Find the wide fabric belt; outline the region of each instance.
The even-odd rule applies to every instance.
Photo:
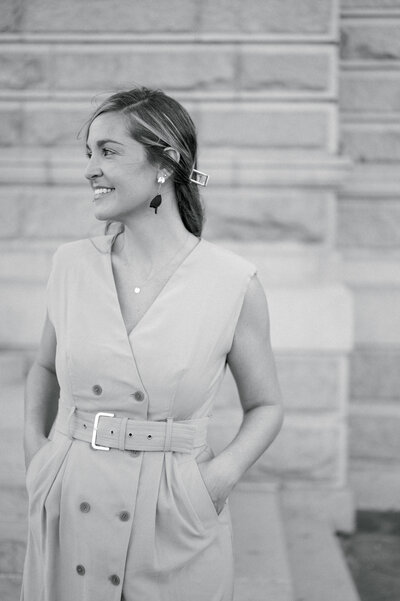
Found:
[[[81,411],[75,408],[60,407],[54,429],[72,438],[91,443],[92,448],[100,450],[108,450],[112,448],[123,450],[154,451],[173,451],[185,453],[190,453],[195,448],[207,444],[207,428],[209,421],[209,416],[190,420],[176,421],[171,417],[164,421],[146,420],[138,420],[133,418],[112,416],[112,413],[103,412],[95,413]]]

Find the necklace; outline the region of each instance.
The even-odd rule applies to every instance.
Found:
[[[163,264],[159,269],[157,269],[155,273],[151,273],[140,285],[136,285],[133,290],[135,294],[139,294],[145,285],[150,279],[154,279],[159,273],[162,270],[170,265],[177,256],[185,247],[189,239],[190,235],[188,233],[184,242],[178,249],[167,263]],[[129,263],[125,263],[125,265],[129,265]]]

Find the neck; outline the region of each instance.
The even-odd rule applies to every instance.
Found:
[[[139,214],[129,215],[120,220],[124,225],[124,232],[117,236],[112,251],[125,262],[140,266],[140,270],[147,274],[164,257],[169,256],[187,241],[188,237],[192,236],[184,226],[179,213],[175,197],[164,193],[162,197],[162,202],[156,214],[153,208],[149,208],[150,200]]]

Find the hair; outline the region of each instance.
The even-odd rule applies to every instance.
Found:
[[[144,146],[147,157],[150,163],[169,170],[173,179],[179,214],[186,229],[197,236],[201,236],[205,217],[204,208],[199,195],[198,185],[190,182],[192,170],[197,168],[197,138],[195,126],[188,112],[179,102],[167,95],[161,90],[138,87],[133,89],[114,93],[101,103],[92,114],[85,125],[85,141],[87,141],[90,127],[95,118],[104,113],[113,112],[121,113],[126,120],[128,131],[132,138]],[[180,155],[179,162],[175,161],[164,150],[169,147],[176,149]],[[105,228],[105,233],[107,233],[113,221],[108,219]],[[121,223],[122,228],[119,233],[125,229]]]

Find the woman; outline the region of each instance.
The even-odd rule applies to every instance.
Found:
[[[139,88],[111,95],[90,117],[86,133],[88,162],[85,175],[92,187],[95,218],[107,222],[105,235],[62,244],[55,253],[47,287],[47,316],[38,354],[26,382],[25,447],[29,501],[29,532],[21,597],[25,601],[231,601],[233,596],[232,528],[228,500],[232,488],[275,438],[282,424],[281,398],[270,342],[267,302],[254,265],[240,256],[202,238],[203,212],[197,188],[208,178],[196,170],[196,132],[190,116],[180,104],[160,91]],[[216,395],[228,364],[235,378],[244,412],[242,426],[233,441],[216,457],[207,442],[207,427]],[[121,224],[117,234],[107,233],[110,222]]]

